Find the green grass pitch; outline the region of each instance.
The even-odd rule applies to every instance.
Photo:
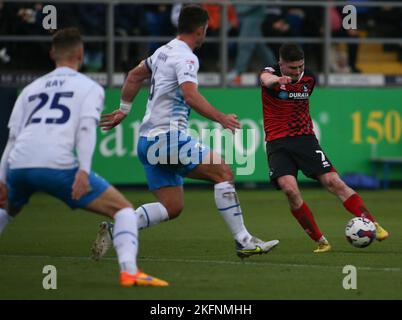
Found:
[[[139,266],[146,272],[169,281],[171,285],[165,288],[134,287],[129,289],[118,287],[118,263],[112,249],[105,259],[97,263],[89,260],[89,250],[102,217],[79,210],[73,212],[57,200],[42,194],[35,195],[19,217],[10,224],[0,238],[0,299],[179,299],[255,299],[259,300],[288,299],[402,299],[402,203],[401,190],[370,192],[359,192],[367,205],[386,229],[392,234],[385,242],[375,242],[366,249],[357,249],[348,244],[344,236],[344,227],[352,216],[344,210],[342,204],[334,197],[320,189],[308,189],[303,192],[305,199],[314,213],[319,226],[332,244],[333,251],[322,254],[314,254],[315,245],[307,236],[290,213],[284,197],[280,192],[272,190],[238,190],[247,227],[251,233],[263,239],[279,239],[282,243],[271,253],[242,260],[236,257],[232,238],[215,207],[212,190],[187,190],[185,194],[185,208],[181,216],[177,219],[140,232]],[[43,290],[42,281],[45,276],[42,272],[44,265],[54,265],[57,269],[57,290]],[[342,272],[344,265],[354,265],[357,269],[357,289],[345,290],[341,284],[345,276]],[[142,203],[154,201],[153,197],[148,191],[124,191],[125,195],[137,206]]]

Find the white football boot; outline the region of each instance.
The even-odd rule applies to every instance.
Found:
[[[107,222],[106,223],[105,221],[100,224],[95,241],[94,242],[91,249],[91,259],[98,261],[102,258],[113,245],[113,238],[112,234],[113,230],[113,223]]]
[[[235,241],[236,245],[236,252],[239,257],[243,259],[244,258],[249,257],[253,255],[259,254],[264,254],[269,252],[273,249],[279,244],[279,240],[273,240],[266,242],[263,241],[255,237],[251,237],[247,242],[241,243],[237,241]]]

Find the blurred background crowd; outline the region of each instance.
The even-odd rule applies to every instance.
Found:
[[[311,7],[295,6],[289,7],[254,5],[250,4],[232,5],[228,8],[228,30],[224,30],[229,37],[266,37],[270,38],[285,37],[322,37],[324,32],[324,12],[322,7]],[[163,36],[174,37],[181,3],[168,4],[116,4],[114,12],[115,36]],[[402,61],[402,46],[398,44],[341,44],[332,44],[331,55],[331,71],[342,73],[402,73],[399,69]],[[330,13],[330,21],[332,37],[346,37],[350,38],[369,37],[401,38],[402,32],[402,7],[382,6],[378,7],[357,7],[358,30],[345,30],[342,26],[342,7],[332,7]],[[29,36],[50,34],[42,26],[42,10],[44,3],[38,2],[14,3],[0,0],[0,35],[20,35]],[[0,41],[0,70],[47,70],[53,68],[48,58],[49,42],[26,42]],[[236,82],[242,73],[257,71],[262,67],[276,62],[279,43],[272,43],[268,41],[263,43],[244,43],[229,42],[228,48],[229,66],[232,77],[232,81]],[[107,5],[78,3],[72,4],[56,3],[58,28],[66,26],[78,26],[85,36],[105,36]],[[125,72],[154,51],[162,43],[150,42],[115,42],[115,71]],[[105,71],[106,47],[104,42],[87,42],[84,71]],[[209,72],[218,72],[220,67],[220,42],[207,42],[197,53],[200,59],[200,71]],[[313,71],[321,72],[323,67],[322,44],[312,44],[302,43],[306,54],[306,62]],[[210,18],[208,33],[209,37],[219,37],[221,30],[221,5],[208,3],[202,5],[208,10]],[[31,62],[34,55],[35,63]]]

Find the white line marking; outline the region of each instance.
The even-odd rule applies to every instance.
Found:
[[[142,261],[168,262],[183,263],[209,264],[232,265],[239,265],[262,266],[280,267],[303,268],[320,268],[341,269],[345,266],[324,265],[310,264],[297,264],[285,263],[263,262],[239,261],[214,260],[184,259],[165,258],[147,257],[140,257],[139,260]],[[9,258],[19,258],[48,259],[78,260],[85,261],[91,261],[90,257],[70,256],[58,256],[54,257],[50,256],[34,255],[0,255],[0,257]],[[373,271],[396,272],[400,272],[402,268],[387,267],[383,268],[377,267],[366,267],[357,267],[358,270]],[[101,260],[112,261],[117,261],[117,259],[112,257],[105,257]]]

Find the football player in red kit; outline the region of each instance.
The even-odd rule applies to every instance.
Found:
[[[358,194],[341,180],[331,162],[322,149],[313,131],[313,124],[309,110],[309,98],[313,92],[316,80],[313,75],[305,69],[304,52],[298,44],[286,43],[281,46],[279,52],[279,63],[274,66],[267,67],[261,72],[260,77],[266,145],[271,181],[284,192],[288,200],[291,212],[308,235],[318,244],[318,248],[313,251],[317,253],[330,251],[331,247],[328,241],[318,227],[311,211],[301,195],[297,181],[297,175],[300,169],[306,176],[318,180],[330,192],[337,196],[342,202],[346,210],[358,217],[364,217],[374,222],[376,226],[376,237],[380,242],[388,237],[389,233],[378,224]]]

